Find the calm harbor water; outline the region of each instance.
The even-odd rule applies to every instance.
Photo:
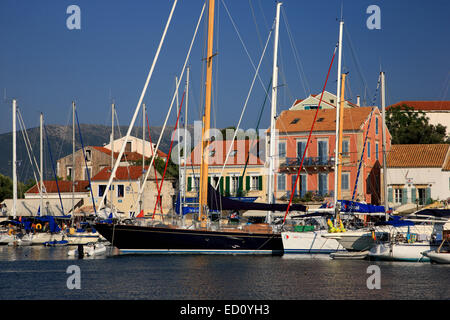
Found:
[[[190,255],[121,255],[115,250],[109,250],[108,256],[80,259],[67,256],[69,247],[19,247],[1,246],[0,251],[0,300],[20,299],[32,300],[39,299],[62,300],[142,300],[282,300],[303,299],[333,300],[338,299],[399,300],[450,300],[450,265],[440,265],[425,263],[379,262],[360,260],[332,260],[326,255],[255,256]],[[381,288],[369,290],[367,286],[367,279],[372,275],[366,271],[369,265],[378,265],[381,272]],[[66,271],[71,264],[80,267],[81,289],[67,289],[67,280],[70,275]]]

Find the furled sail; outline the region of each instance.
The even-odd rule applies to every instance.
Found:
[[[209,210],[233,210],[244,211],[249,210],[272,211],[286,211],[289,204],[276,204],[260,203],[240,201],[236,200],[230,199],[221,195],[212,185],[209,185],[208,194],[208,206]],[[299,211],[306,212],[306,206],[299,204],[292,204],[289,209],[289,211]]]

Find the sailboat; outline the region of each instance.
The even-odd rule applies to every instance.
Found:
[[[212,228],[209,219],[209,211],[220,210],[231,210],[238,209],[243,210],[282,211],[286,210],[287,206],[283,204],[265,203],[248,203],[231,199],[224,197],[208,183],[208,157],[202,152],[202,167],[200,177],[200,198],[198,226],[192,229],[185,228],[170,224],[149,226],[145,226],[115,223],[95,223],[95,227],[110,243],[118,248],[123,253],[155,253],[222,254],[261,254],[278,255],[283,253],[281,234],[272,228],[270,224],[266,223],[233,227],[226,227],[222,226],[216,229]],[[206,148],[209,141],[209,132],[212,86],[213,37],[214,17],[214,10],[215,0],[209,0],[209,5],[207,58],[205,107],[203,119],[202,142],[202,151]],[[128,136],[140,107],[154,64],[153,64],[127,135]],[[291,210],[305,211],[305,206],[301,205],[291,206]],[[277,19],[279,16],[280,2],[277,6]],[[117,167],[116,162],[112,175]],[[153,162],[155,156],[154,154],[150,167]]]
[[[305,220],[311,222],[311,218],[315,220],[313,224],[307,228],[300,226],[296,226],[293,231],[287,231],[282,232],[282,237],[284,252],[288,254],[291,253],[296,254],[300,253],[315,254],[321,253],[328,254],[346,250],[334,239],[328,239],[321,236],[328,233],[327,218],[327,210],[329,218],[336,209],[326,210],[325,211],[319,212],[321,210],[310,210],[308,215],[298,216],[301,224],[305,224]],[[342,104],[344,93],[345,74],[341,75],[342,40],[343,28],[343,22],[341,19],[340,23],[338,48],[338,78],[337,95],[338,97],[336,115],[336,153],[339,154],[338,142],[343,139],[338,136],[338,128],[342,129],[343,108]],[[337,200],[340,193],[335,191],[335,199],[334,208],[339,208]],[[335,169],[335,178],[339,175],[337,170],[338,166],[337,158],[336,156]],[[342,84],[342,93],[340,93],[341,77],[343,75]],[[335,184],[335,190],[340,189],[340,184]],[[322,101],[323,91],[318,107],[319,110]],[[324,92],[326,86],[327,80],[323,90]],[[305,157],[306,149],[302,157]],[[293,191],[291,195],[291,200],[294,193]],[[330,67],[334,59],[334,54]],[[309,136],[307,146],[310,140]],[[328,73],[327,79],[328,81],[329,71]],[[296,184],[295,182],[294,189]]]

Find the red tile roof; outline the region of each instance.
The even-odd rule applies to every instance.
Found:
[[[59,188],[60,193],[71,193],[72,191],[72,182],[70,181],[58,181],[58,185],[57,186],[56,181],[53,180],[49,181],[43,181],[44,187],[46,193],[58,193],[58,186]],[[76,181],[75,184],[75,192],[87,192],[88,190],[89,185],[89,181],[83,181],[85,180],[81,181]],[[39,194],[39,185],[35,185],[28,190],[24,193],[30,193]]]
[[[311,128],[316,112],[316,110],[286,110],[280,114],[276,122],[276,128],[280,133],[295,132],[309,132]],[[344,125],[343,130],[359,130],[367,119],[368,120],[372,107],[360,107],[356,108],[344,108]],[[336,109],[324,109],[318,111],[316,123],[314,125],[314,131],[332,131],[336,129]]]
[[[448,144],[411,144],[407,145],[392,145],[392,146],[387,155],[387,166],[391,168],[422,168],[431,167],[438,168],[443,167],[450,145]]]
[[[395,106],[400,106],[404,104],[416,110],[429,111],[450,111],[450,101],[401,101],[388,107],[385,109],[388,109]]]
[[[119,166],[116,171],[115,180],[136,180],[140,178],[142,174],[142,166]],[[104,168],[90,180],[94,181],[105,181],[109,180],[111,173],[111,167]],[[149,178],[154,178],[154,170],[152,170],[149,175]],[[149,166],[145,166],[145,170],[147,171]]]

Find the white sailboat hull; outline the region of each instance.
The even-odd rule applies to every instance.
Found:
[[[297,254],[301,253],[312,254],[322,253],[323,254],[327,254],[338,251],[343,251],[344,249],[337,240],[324,238],[323,239],[322,235],[328,232],[325,230],[319,230],[321,231],[299,232],[281,232],[282,237],[283,247],[285,254]]]
[[[28,234],[23,237],[22,240],[27,241],[28,241],[33,245],[44,245],[44,243],[49,242],[58,241],[62,241],[64,237],[65,236],[61,233],[49,233],[41,232],[43,233]]]
[[[375,245],[375,241],[372,236],[372,231],[367,228],[362,230],[352,231],[348,231],[340,233],[327,233],[322,236],[329,239],[336,239],[346,250],[351,251],[363,251],[368,250]],[[425,234],[429,236],[433,233],[434,228],[433,225],[417,225],[411,228],[416,233]],[[389,232],[392,230],[392,227],[386,226],[380,226],[376,228],[375,234],[378,235],[378,233]],[[403,227],[397,227],[398,232],[402,232],[406,233],[409,227],[405,226]]]
[[[433,245],[428,242],[421,243],[393,243],[395,244],[387,243],[377,244],[369,250],[369,257],[373,258],[377,260],[401,261],[429,262],[430,258],[423,255],[422,256],[422,252],[432,250],[436,250],[438,247],[438,245]]]

